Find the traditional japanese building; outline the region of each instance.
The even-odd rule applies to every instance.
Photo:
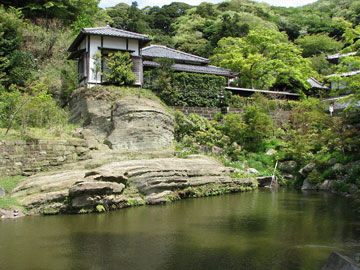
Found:
[[[85,86],[89,87],[106,82],[104,71],[106,71],[106,56],[110,53],[120,51],[125,52],[129,52],[133,62],[134,63],[132,69],[137,78],[135,85],[140,86],[142,85],[143,77],[143,70],[141,50],[151,39],[146,35],[136,33],[106,26],[107,27],[88,28],[84,28],[78,35],[70,46],[68,50],[71,53],[68,59],[74,59],[78,61],[79,86]],[[96,56],[99,52],[101,55],[101,61]]]
[[[155,68],[160,65],[154,61],[157,58],[168,58],[174,60],[173,69],[177,72],[186,72],[224,76],[228,78],[234,77],[231,70],[225,69],[210,65],[209,59],[187,53],[160,45],[151,45],[144,48],[151,40],[147,35],[132,32],[106,26],[107,27],[84,28],[78,35],[69,48],[70,55],[68,59],[78,60],[79,86],[85,86],[90,87],[94,85],[106,83],[106,56],[111,53],[119,51],[125,52],[129,52],[133,63],[132,69],[137,78],[135,85],[141,87],[143,84],[143,70]],[[100,53],[100,57],[96,56]]]
[[[349,77],[354,76],[360,74],[360,70],[355,69],[351,67],[351,62],[348,66],[350,71],[339,74],[333,74],[326,76],[327,80],[330,81],[331,85],[331,90],[346,90],[347,86],[346,84],[341,78]],[[340,63],[342,59],[353,56],[357,55],[357,54],[356,50],[355,52],[343,53],[344,54],[339,53],[332,55],[327,56],[327,60],[331,63],[336,64],[336,65]],[[336,77],[339,77],[339,79],[332,79]]]
[[[173,68],[175,72],[187,72],[194,73],[215,75],[222,76],[229,78],[234,77],[234,76],[231,70],[218,67],[210,65],[210,60],[199,56],[187,53],[177,50],[161,45],[151,45],[142,49],[143,62],[144,70],[152,69],[161,65],[153,60],[155,59],[160,58],[165,58],[172,59],[174,62]]]

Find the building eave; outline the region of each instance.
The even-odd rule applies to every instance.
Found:
[[[280,91],[263,90],[259,89],[240,88],[237,87],[225,87],[226,91],[227,90],[238,92],[244,91],[245,92],[249,92],[266,94],[270,94],[286,96],[300,97],[301,95],[297,93],[284,92]]]
[[[141,47],[145,46],[145,45],[151,41],[151,40],[147,35],[143,35],[138,33],[128,31],[115,28],[113,28],[106,26],[108,27],[87,28],[83,28],[81,31],[69,47],[67,52],[72,52],[76,50],[81,41],[88,35],[103,36],[120,38],[131,39],[139,40],[140,46]]]

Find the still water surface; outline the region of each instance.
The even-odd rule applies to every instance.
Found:
[[[360,252],[360,221],[351,210],[350,202],[342,197],[320,192],[305,193],[281,189],[277,194],[264,189],[252,192],[226,195],[206,198],[186,200],[167,205],[130,208],[104,214],[39,217],[26,217],[22,219],[0,221],[0,269],[16,270],[21,269],[119,269],[123,270],[132,269],[158,270],[165,269],[236,269],[255,270],[259,269],[288,270],[320,270],[332,250],[348,254]]]

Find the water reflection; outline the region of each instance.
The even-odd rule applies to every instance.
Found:
[[[322,265],[332,250],[341,250],[344,254],[360,252],[360,240],[359,222],[351,211],[348,201],[343,198],[329,194],[316,192],[306,193],[282,190],[275,192],[261,190],[255,192],[181,201],[169,205],[133,208],[105,214],[76,216],[32,217],[11,221],[0,222],[0,269],[163,269],[245,269],[304,270],[321,269]]]

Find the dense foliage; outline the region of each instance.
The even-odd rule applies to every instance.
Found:
[[[150,71],[144,72],[144,87],[152,90],[158,93],[158,94],[168,105],[177,106],[213,107],[219,106],[219,94],[226,84],[226,79],[220,76],[201,74],[181,72],[182,73],[175,73],[171,71],[171,65],[164,66],[164,63],[160,68]]]
[[[67,123],[69,115],[67,111],[59,107],[56,102],[48,92],[47,86],[43,83],[39,83],[39,84],[31,86],[30,91],[26,93],[22,93],[18,90],[14,90],[10,92],[5,92],[0,95],[0,128],[5,128],[7,133],[10,128],[19,129],[21,130],[21,134],[25,135],[28,128],[48,128],[57,126],[63,129]]]
[[[325,55],[341,52],[345,53],[358,50],[360,46],[360,0],[320,0],[312,4],[297,8],[272,7],[266,4],[243,0],[226,1],[218,4],[204,3],[197,6],[176,2],[160,7],[156,6],[139,9],[136,1],[129,5],[121,3],[104,11],[98,7],[99,1],[41,0],[32,1],[4,0],[0,9],[0,125],[2,129],[18,129],[25,135],[28,128],[47,128],[64,125],[67,119],[66,107],[71,91],[77,87],[76,64],[66,60],[68,47],[82,27],[104,26],[106,19],[114,27],[150,35],[154,43],[161,44],[209,58],[216,64],[229,68],[238,73],[238,81],[233,84],[241,87],[268,88],[309,94],[306,79],[311,76],[321,80],[325,75],[348,72],[360,68],[359,54],[345,58],[337,65],[329,65]],[[295,160],[301,166],[313,161],[318,167],[310,176],[309,181],[319,182],[333,175],[329,168],[331,159],[343,164],[355,160],[360,147],[358,130],[348,123],[349,117],[328,117],[319,101],[310,99],[297,103],[276,102],[257,97],[250,99],[229,96],[230,106],[244,108],[244,115],[228,114],[213,122],[195,115],[187,117],[176,113],[176,139],[191,151],[211,151],[215,146],[220,147],[231,166],[239,166],[246,161],[248,167],[255,167],[264,174],[270,174],[276,160],[284,161]],[[218,107],[219,92],[226,83],[224,78],[215,76],[181,73],[174,73],[171,68],[173,62],[164,59],[159,61],[161,67],[145,74],[145,86],[155,91],[168,105]],[[134,80],[128,55],[123,54],[110,58],[109,65],[112,72],[107,75],[113,85],[131,84]],[[347,89],[332,94],[352,93],[348,100],[354,103],[360,100],[360,75],[349,77],[332,76],[326,80],[347,83]],[[291,113],[290,122],[281,126],[276,125],[269,116],[287,109]],[[353,169],[343,174],[347,187],[359,183],[354,180],[358,174],[360,166],[354,164]],[[276,155],[264,155],[269,148],[276,150]],[[338,190],[345,188],[339,184]]]
[[[297,177],[299,168],[311,163],[316,163],[316,169],[309,177],[309,181],[320,185],[325,179],[335,179],[335,172],[331,168],[336,163],[345,164],[351,161],[359,159],[360,142],[359,131],[351,123],[351,119],[342,114],[331,118],[325,109],[326,105],[315,99],[310,99],[295,103],[289,106],[280,108],[271,101],[257,95],[251,102],[243,103],[244,113],[240,115],[236,114],[218,115],[217,120],[211,121],[196,115],[185,116],[178,112],[175,117],[176,121],[175,135],[180,147],[183,151],[212,153],[216,147],[220,147],[224,162],[241,170],[251,167],[257,169],[261,175],[270,175],[277,160],[281,162],[292,160],[296,161],[297,167],[290,171]],[[269,116],[281,112],[283,108],[287,110],[290,116],[288,122],[274,123],[274,119]],[[358,169],[354,169],[348,176],[348,183],[354,183],[354,176]],[[266,153],[271,150],[271,154]]]
[[[108,70],[105,73],[106,81],[113,85],[120,86],[124,85],[127,86],[132,85],[136,80],[136,75],[132,71],[133,62],[132,61],[129,53],[127,51],[126,53],[120,52],[115,53],[111,54],[107,57],[106,61]]]
[[[215,54],[211,59],[220,66],[231,69],[238,73],[238,84],[247,88],[265,89],[274,88],[281,90],[293,91],[298,92],[309,87],[306,80],[314,74],[310,66],[310,62],[301,56],[301,51],[293,44],[288,42],[286,35],[277,31],[273,30],[256,29],[250,31],[246,37],[242,38],[225,38],[219,41],[217,50],[215,48]]]
[[[100,10],[98,7],[100,0],[79,0],[75,1],[63,0],[35,0],[5,0],[1,3],[6,7],[12,7],[22,11],[22,14],[27,18],[34,20],[41,18],[48,20],[56,19],[60,20],[67,25],[88,24],[82,26],[91,26],[94,22]]]

